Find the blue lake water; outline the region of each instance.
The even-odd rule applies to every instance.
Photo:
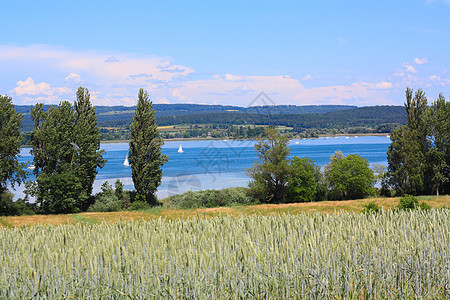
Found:
[[[255,141],[246,140],[242,141],[225,140],[221,141],[201,140],[203,141],[169,141],[164,144],[162,152],[168,156],[170,160],[163,166],[163,177],[161,185],[158,189],[158,195],[160,199],[170,195],[177,194],[190,190],[218,189],[239,186],[246,186],[249,180],[244,170],[257,161],[257,153],[254,149]],[[384,136],[366,136],[356,137],[345,137],[292,140],[289,145],[291,149],[291,156],[308,157],[314,160],[316,164],[323,166],[327,164],[331,155],[336,151],[341,150],[344,155],[357,154],[367,159],[370,164],[377,163],[387,165],[387,151],[391,140]],[[125,184],[125,188],[130,190],[134,188],[131,178],[131,168],[122,166],[128,151],[128,143],[102,143],[101,148],[107,151],[104,157],[108,160],[104,168],[99,170],[94,186],[94,193],[99,191],[103,182],[107,181],[112,184],[119,179]],[[32,157],[29,153],[30,148],[22,148],[20,161],[25,162],[32,161]],[[23,187],[18,187],[15,192],[17,198],[23,196]],[[184,153],[176,152],[181,143]]]

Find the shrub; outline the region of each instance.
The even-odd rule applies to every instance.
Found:
[[[151,206],[145,201],[137,200],[139,201],[134,201],[128,209],[128,210],[132,211],[143,210],[149,209]]]
[[[254,199],[248,195],[248,189],[243,187],[233,187],[235,188],[230,188],[219,190],[189,191],[179,195],[172,196],[167,198],[169,205],[180,208],[186,209],[190,208],[207,207],[214,207],[231,205],[236,204],[243,204],[245,205],[255,203]]]
[[[432,208],[427,204],[424,202],[423,201],[420,205],[417,198],[411,195],[406,195],[400,199],[400,202],[398,206],[397,207],[398,210],[413,210],[419,208],[419,209],[428,210]]]
[[[369,202],[368,204],[364,205],[364,209],[363,212],[367,214],[372,213],[376,213],[380,212],[381,209],[380,208],[375,202]]]
[[[110,184],[106,180],[102,185],[100,193],[96,195],[96,200],[94,204],[89,207],[88,212],[109,212],[118,211],[122,210],[123,202],[122,200],[118,198],[115,192]]]
[[[7,190],[0,194],[0,216],[26,215],[31,215],[35,214],[34,208],[34,204],[29,203],[27,199],[20,199],[13,202],[14,194]]]
[[[100,194],[94,204],[89,207],[88,211],[91,212],[107,212],[120,211],[122,208],[122,201],[114,194]]]

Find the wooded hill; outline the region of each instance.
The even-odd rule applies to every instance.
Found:
[[[234,106],[187,104],[154,104],[154,108],[157,112],[156,116],[158,125],[161,126],[187,124],[217,124],[240,125],[272,125],[293,127],[295,131],[312,128],[321,129],[339,129],[353,127],[385,128],[384,132],[390,132],[390,127],[406,124],[406,114],[403,106],[376,106],[362,107],[339,105],[320,105],[300,106],[290,105],[242,107]],[[99,127],[122,127],[128,129],[134,115],[134,107],[118,106],[96,106]],[[22,124],[22,132],[28,132],[34,129],[30,114],[31,106],[23,106],[16,106],[17,111],[24,114],[24,120]],[[48,109],[49,105],[45,105],[44,110]]]

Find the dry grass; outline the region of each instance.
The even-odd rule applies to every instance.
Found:
[[[246,206],[219,207],[215,208],[185,209],[154,208],[144,211],[128,211],[104,213],[86,213],[62,215],[42,215],[11,217],[4,217],[0,218],[0,228],[5,227],[28,226],[37,224],[44,225],[72,224],[79,223],[93,224],[105,222],[112,223],[120,221],[137,220],[144,220],[146,221],[158,218],[175,219],[209,218],[222,215],[230,215],[236,217],[242,215],[256,215],[289,214],[293,215],[301,213],[326,213],[328,214],[341,211],[354,212],[359,212],[363,210],[364,206],[370,202],[374,202],[384,209],[391,209],[397,206],[400,198],[371,198],[367,199],[343,201],[331,201],[304,203],[276,204],[266,204]],[[429,205],[434,208],[450,207],[450,195],[444,196],[424,196],[418,197],[420,202],[425,202]]]

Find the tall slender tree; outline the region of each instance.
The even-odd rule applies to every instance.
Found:
[[[416,195],[422,193],[429,185],[430,176],[425,176],[426,166],[425,160],[429,145],[427,138],[427,127],[425,117],[427,109],[427,99],[424,92],[420,89],[413,95],[413,90],[407,87],[406,92],[406,98],[405,107],[407,115],[407,125],[402,127],[391,134],[391,138],[392,142],[387,153],[388,157],[388,171],[387,175],[389,178],[388,182],[394,189],[395,193],[399,195],[408,194]]]
[[[77,98],[74,104],[74,117],[75,121],[73,131],[73,142],[72,146],[76,149],[76,155],[74,159],[75,173],[81,182],[83,191],[85,197],[91,195],[94,181],[96,177],[98,168],[102,168],[107,160],[103,159],[104,150],[100,150],[100,144],[101,136],[99,132],[95,110],[90,100],[90,94],[87,88],[80,87],[76,93]]]
[[[427,137],[429,144],[429,149],[427,153],[427,171],[430,175],[431,183],[433,190],[432,192],[438,195],[442,192],[447,193],[449,192],[450,164],[450,102],[446,101],[444,96],[441,93],[436,100],[428,110],[425,119],[428,126],[428,133]]]
[[[130,126],[131,138],[129,145],[129,161],[132,171],[132,178],[137,194],[138,199],[143,196],[147,202],[154,205],[156,201],[155,193],[161,182],[162,176],[162,167],[164,163],[168,161],[168,157],[160,152],[164,143],[162,139],[158,136],[157,127],[155,116],[155,112],[147,92],[140,88],[138,95],[138,100],[133,120]]]
[[[12,98],[0,95],[0,194],[6,190],[7,182],[9,182],[14,189],[15,184],[21,184],[25,179],[27,173],[23,170],[24,164],[19,163],[18,159],[20,152],[20,146],[22,138],[19,129],[23,120],[23,115],[17,112],[12,103]]]

